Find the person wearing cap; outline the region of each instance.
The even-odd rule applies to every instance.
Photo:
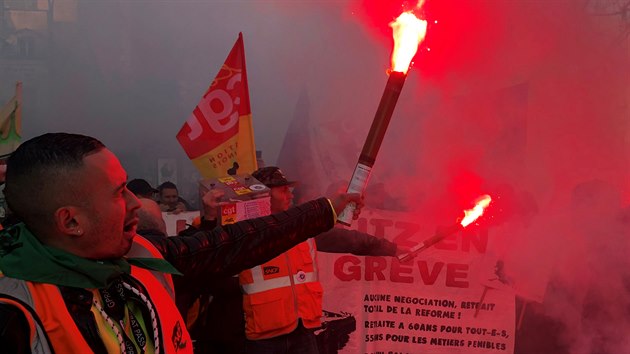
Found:
[[[195,344],[195,353],[201,354],[238,353],[258,353],[264,350],[257,348],[263,345],[270,348],[270,352],[294,352],[317,353],[317,347],[312,328],[318,327],[322,310],[321,297],[321,285],[318,281],[306,282],[305,286],[318,288],[316,295],[319,300],[308,302],[314,307],[316,320],[309,321],[306,328],[300,319],[305,315],[296,311],[291,318],[284,320],[294,324],[293,329],[290,324],[285,328],[286,334],[279,334],[269,339],[246,340],[244,306],[240,281],[243,276],[247,277],[247,271],[237,278],[225,277],[214,282],[211,288],[204,288],[204,284],[176,283],[177,305],[184,318],[187,318],[187,325]],[[316,243],[303,243],[273,260],[248,271],[267,266],[275,267],[274,263],[278,262],[282,265],[270,276],[280,276],[288,269],[287,257],[312,259],[315,249],[326,252],[345,253],[353,253],[357,255],[393,256],[398,252],[396,244],[358,231],[333,228],[330,232],[322,233],[315,237]],[[272,166],[258,169],[251,175],[271,189],[270,208],[272,213],[281,213],[291,206],[293,199],[291,188],[298,183],[287,179],[279,168]],[[179,235],[194,233],[200,230],[210,230],[217,225],[217,217],[205,207],[206,212],[199,225],[188,229]],[[223,193],[216,189],[204,196],[203,205],[217,210]],[[295,301],[288,288],[269,291],[266,295],[272,293],[286,303]],[[267,303],[268,310],[276,316],[277,309]],[[312,261],[308,267],[317,270],[316,264]],[[256,301],[257,294],[247,295]],[[249,316],[248,321],[254,321],[253,316]],[[200,287],[201,296],[197,296]],[[222,317],[221,321],[215,320]]]
[[[397,246],[392,242],[353,230],[338,228],[332,229],[298,245],[281,255],[260,265],[240,273],[239,279],[243,294],[243,307],[245,314],[246,353],[318,353],[317,343],[314,330],[321,326],[323,289],[318,279],[316,252],[351,253],[357,255],[396,256]],[[251,175],[271,189],[271,214],[285,211],[291,207],[293,200],[292,187],[298,182],[288,180],[278,166],[269,166],[257,170]]]
[[[142,179],[133,179],[127,183],[127,188],[135,195],[140,198],[155,199],[155,195],[158,191],[149,184],[146,180]]]

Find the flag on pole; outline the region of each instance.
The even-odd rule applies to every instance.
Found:
[[[249,99],[244,50],[242,34],[240,32],[239,37],[219,72],[177,135],[177,139],[193,163],[205,178],[213,178],[245,173],[250,173],[257,169],[251,109]]]
[[[15,94],[0,110],[0,161],[5,159],[19,146],[21,139],[21,119],[22,97],[22,83],[17,81]]]

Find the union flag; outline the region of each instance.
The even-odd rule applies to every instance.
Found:
[[[237,174],[250,173],[257,169],[256,155],[247,80],[244,49],[242,33],[239,33],[239,37],[217,75],[177,135],[177,139],[193,163],[201,173],[204,178],[214,178]]]

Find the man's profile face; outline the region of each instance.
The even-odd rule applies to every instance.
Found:
[[[160,202],[163,204],[167,205],[171,208],[175,208],[178,202],[178,193],[177,189],[171,188],[163,188],[160,194]]]
[[[281,186],[279,187],[272,187],[270,195],[271,197],[271,212],[273,213],[285,211],[291,206],[293,198],[293,194],[289,186]]]
[[[137,211],[140,206],[138,199],[126,186],[127,174],[114,154],[107,149],[103,149],[98,152],[84,157],[84,167],[77,174],[77,186],[81,192],[81,197],[84,201],[82,209],[84,223],[84,235],[78,239],[88,251],[87,258],[100,259],[119,258],[126,254],[131,246],[138,222]]]

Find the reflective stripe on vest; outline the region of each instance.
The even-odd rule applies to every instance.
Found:
[[[7,305],[14,306],[22,311],[25,315],[29,325],[31,349],[31,353],[42,354],[48,354],[53,353],[52,349],[49,347],[45,332],[41,324],[37,322],[39,319],[32,308],[32,307],[18,299],[7,298],[6,295],[0,294],[0,302]],[[16,283],[12,283],[11,287],[16,290],[20,285]],[[24,293],[28,292],[27,286],[23,283],[23,289],[21,289]],[[0,280],[0,284],[6,285],[11,282]],[[39,339],[43,337],[43,341]]]
[[[322,289],[318,279],[316,260],[316,246],[314,240],[311,239],[298,245],[277,257],[259,266],[242,272],[239,277],[241,285],[244,290],[243,307],[245,314],[245,327],[246,337],[251,340],[271,338],[292,332],[301,320],[305,328],[315,328],[321,326],[322,306]]]
[[[83,352],[88,353],[92,351],[68,312],[58,287],[50,284],[35,283],[3,276],[0,280],[0,291],[19,300],[31,309],[33,313],[23,306],[17,306],[23,311],[26,318],[35,324],[37,335],[31,334],[31,347],[33,353],[62,353]]]
[[[273,289],[291,286],[291,281],[289,276],[288,276],[266,280],[262,279],[262,268],[259,266],[252,268],[252,274],[255,281],[251,284],[243,284],[242,287],[244,292],[249,295]],[[311,272],[307,273],[303,272],[293,275],[294,284],[300,284],[308,282],[314,282],[318,281],[317,274],[316,272]]]
[[[136,235],[131,248],[127,254],[126,257],[151,258],[156,258],[163,259],[162,255],[156,247],[149,241],[140,235]],[[159,272],[160,271],[151,271],[156,278],[160,281],[173,300],[175,299],[175,292],[171,274]]]
[[[241,285],[245,294],[253,294],[284,287],[288,287],[292,285],[291,279],[291,275],[269,279],[264,279],[263,264],[252,268],[245,272],[250,272],[252,283],[246,283],[241,280]],[[308,272],[300,271],[292,275],[293,279],[293,284],[297,285],[309,282],[314,282],[318,281],[318,273],[316,263],[316,249],[315,242],[312,238],[305,241],[309,246],[309,252],[313,265],[313,272]],[[287,256],[284,254],[280,256]]]
[[[33,353],[52,353],[51,347],[57,353],[88,353],[92,351],[68,311],[59,289],[56,285],[29,282],[0,275],[0,301],[12,305],[2,294],[8,295],[17,299],[33,310],[33,314],[23,306],[18,306],[24,313],[28,321],[34,325],[38,333],[31,332],[31,347]],[[160,353],[193,353],[191,339],[183,321],[170,295],[159,279],[151,271],[133,266],[131,275],[139,281],[147,291],[149,300],[154,306],[160,329],[161,338]],[[42,323],[43,329],[38,323]]]

